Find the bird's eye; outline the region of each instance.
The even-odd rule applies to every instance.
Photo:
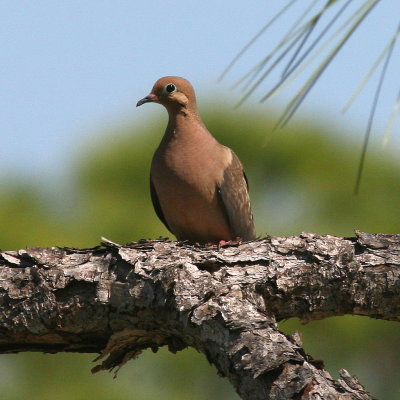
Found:
[[[165,86],[165,91],[168,93],[172,93],[176,91],[176,86],[172,83],[170,83]]]

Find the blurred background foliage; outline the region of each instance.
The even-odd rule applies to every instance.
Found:
[[[389,150],[383,151],[376,145],[369,152],[360,194],[353,196],[356,170],[361,143],[352,132],[339,131],[331,121],[317,123],[305,120],[273,133],[269,118],[244,110],[224,110],[218,105],[203,113],[206,124],[219,140],[235,150],[245,166],[249,180],[257,230],[260,235],[297,235],[303,231],[352,237],[355,229],[371,232],[400,233],[400,175],[399,162]],[[61,182],[59,186],[42,182],[26,182],[16,176],[12,184],[1,185],[0,202],[1,228],[0,246],[3,250],[37,246],[65,246],[88,247],[98,245],[101,235],[122,244],[137,239],[170,236],[153,211],[148,188],[150,160],[165,127],[165,116],[162,120],[137,127],[134,122],[103,132],[89,142],[77,144],[77,150],[71,161],[71,177],[68,184]],[[163,349],[156,354],[146,352],[121,370],[116,381],[108,373],[90,374],[94,355],[68,354],[47,355],[39,354],[1,355],[0,360],[1,398],[7,400],[32,399],[98,399],[194,399],[239,399],[228,381],[217,376],[215,368],[209,365],[203,356],[190,349],[173,356]],[[316,321],[303,326],[295,319],[281,323],[281,328],[286,332],[301,331],[305,349],[315,358],[324,360],[329,371],[335,378],[339,368],[345,368],[358,377],[374,395],[381,399],[398,399],[400,394],[400,343],[397,324],[358,317],[345,316]]]

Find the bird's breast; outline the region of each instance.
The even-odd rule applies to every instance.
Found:
[[[152,179],[164,215],[173,233],[179,238],[190,238],[195,241],[201,242],[225,239],[229,241],[232,237],[229,225],[216,193],[217,185],[222,181],[224,171],[233,158],[229,149],[215,142],[205,148],[193,142],[189,144],[181,143],[172,143],[168,146],[160,147],[154,155],[151,170]]]
[[[171,141],[167,146],[158,148],[154,156],[152,166],[152,175],[160,184],[167,185],[171,183],[180,182],[187,191],[189,187],[200,195],[207,196],[213,195],[216,186],[222,181],[224,171],[230,164],[232,160],[231,150],[223,146],[211,138],[209,145],[205,147],[204,143],[194,140],[186,142],[182,140],[180,141]]]

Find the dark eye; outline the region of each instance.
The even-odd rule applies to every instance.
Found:
[[[167,93],[171,93],[176,91],[176,86],[174,84],[170,83],[166,85],[165,90]]]

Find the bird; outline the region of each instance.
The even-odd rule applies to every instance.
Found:
[[[194,89],[188,80],[175,76],[166,76],[157,80],[149,94],[137,102],[137,107],[147,103],[158,103],[165,107],[169,117],[167,127],[159,145],[153,156],[150,171],[150,189],[152,202],[157,215],[171,233],[180,241],[202,244],[223,244],[228,242],[247,241],[255,240],[256,236],[248,189],[248,182],[241,163],[234,151],[218,142],[203,123],[197,107]]]

